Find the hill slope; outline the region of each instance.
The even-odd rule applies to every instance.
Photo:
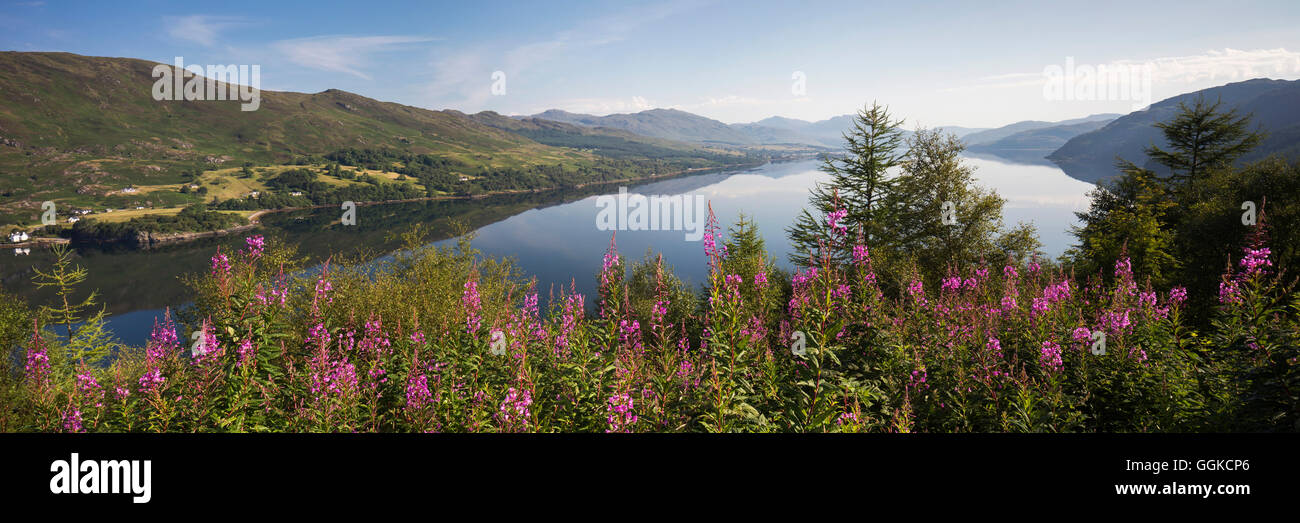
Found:
[[[967,134],[962,138],[969,146],[987,145],[1023,132],[1094,122],[1108,122],[1122,116],[1118,114],[1098,114],[1081,118],[1052,122],[1031,120],[1018,122],[1001,127]]]
[[[1150,108],[1120,118],[1100,129],[1072,138],[1048,157],[1072,176],[1087,181],[1096,181],[1115,175],[1115,158],[1120,157],[1142,165],[1148,162],[1143,149],[1151,144],[1166,145],[1163,136],[1153,123],[1171,120],[1177,114],[1179,102],[1190,103],[1200,94],[1210,101],[1221,100],[1224,108],[1237,108],[1240,114],[1253,113],[1252,123],[1269,134],[1256,149],[1240,160],[1245,162],[1262,158],[1275,153],[1292,158],[1300,158],[1300,81],[1253,79],[1172,97],[1153,104]]]
[[[716,120],[674,109],[653,109],[636,113],[599,116],[571,113],[559,110],[550,110],[531,117],[585,126],[621,129],[642,136],[694,143],[740,145],[755,145],[759,143],[744,133]]]
[[[263,91],[259,110],[242,112],[238,101],[155,101],[152,96],[154,62],[124,58],[87,57],[68,53],[0,52],[0,184],[8,206],[32,206],[41,200],[83,194],[99,194],[128,185],[180,183],[183,170],[222,168],[248,161],[259,163],[287,162],[301,155],[322,154],[343,148],[393,148],[417,154],[433,154],[473,166],[500,168],[590,161],[591,153],[543,145],[522,136],[482,124],[453,111],[437,111],[378,101],[342,91],[329,90],[313,94]]]

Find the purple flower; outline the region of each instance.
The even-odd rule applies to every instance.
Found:
[[[1269,259],[1271,252],[1269,248],[1265,247],[1258,249],[1252,249],[1248,247],[1244,249],[1246,254],[1239,262],[1247,277],[1259,273],[1265,272],[1265,268],[1273,265]]]
[[[1046,373],[1051,373],[1060,371],[1063,367],[1063,362],[1061,356],[1061,350],[1058,344],[1051,341],[1044,341],[1040,350],[1040,365]]]
[[[213,275],[223,278],[230,273],[231,267],[227,256],[219,251],[211,258],[211,271]]]
[[[472,334],[477,332],[481,327],[481,320],[479,313],[481,310],[481,299],[476,280],[470,279],[464,285],[464,289],[462,295],[462,305],[467,314],[466,325],[467,332]]]
[[[1170,301],[1176,304],[1182,304],[1186,299],[1186,288],[1179,286],[1177,287],[1173,287],[1169,292],[1169,297]]]
[[[631,432],[631,426],[635,424],[638,420],[637,415],[633,412],[634,406],[634,402],[632,396],[626,393],[620,393],[609,397],[607,401],[607,420],[608,426],[606,432],[608,433]]]
[[[853,260],[856,265],[863,266],[870,262],[869,249],[864,245],[855,245],[853,249]]]
[[[246,248],[245,254],[252,259],[258,259],[264,254],[264,237],[261,235],[250,236],[245,238]]]

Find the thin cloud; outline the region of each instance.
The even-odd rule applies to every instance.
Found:
[[[173,38],[193,42],[208,47],[215,46],[222,32],[230,28],[248,24],[249,22],[246,18],[234,16],[190,15],[181,17],[165,16],[163,20],[169,36]]]
[[[371,76],[363,71],[363,64],[368,63],[371,55],[399,49],[407,45],[435,41],[433,37],[391,35],[387,36],[325,36],[276,41],[271,46],[295,64],[319,70],[349,74],[367,80],[372,80]]]
[[[527,78],[530,72],[540,69],[547,63],[562,56],[624,40],[630,34],[645,24],[661,20],[696,8],[707,3],[696,0],[685,0],[627,9],[612,15],[592,19],[542,40],[524,43],[504,50],[482,48],[446,50],[430,64],[436,79],[427,86],[427,97],[436,104],[452,104],[467,110],[475,110],[483,107],[492,99],[490,78],[494,71],[503,71],[510,82]],[[566,107],[585,111],[589,110],[605,113],[629,110],[639,106],[627,99],[588,99],[562,101],[549,108]]]
[[[1300,74],[1300,53],[1289,51],[1284,48],[1247,50],[1226,48],[1222,50],[1210,50],[1203,54],[1171,57],[1162,57],[1148,60],[1134,59],[1117,60],[1102,64],[1093,64],[1075,60],[1074,66],[1104,67],[1109,70],[1125,70],[1150,66],[1151,81],[1155,84],[1191,84],[1209,81],[1228,82],[1268,76],[1292,77]],[[954,92],[975,89],[991,89],[1041,87],[1044,82],[1044,73],[1040,71],[1002,74],[984,77],[968,84],[941,89],[940,92]],[[1066,67],[1067,63],[1064,57],[1060,63],[1046,66]]]

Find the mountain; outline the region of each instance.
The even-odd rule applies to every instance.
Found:
[[[786,128],[767,126],[756,123],[747,124],[729,124],[732,128],[742,133],[758,144],[792,144],[809,145],[819,147],[828,146],[820,140],[799,131]]]
[[[675,109],[652,109],[636,113],[599,116],[571,113],[559,110],[550,110],[530,117],[587,126],[619,129],[644,136],[692,143],[730,145],[756,145],[760,143],[752,137],[719,121]]]
[[[508,117],[492,111],[483,111],[466,117],[482,124],[516,134],[545,145],[590,150],[599,155],[616,158],[642,157],[657,158],[684,157],[697,157],[725,153],[719,150],[695,144],[645,136],[610,127],[595,127],[536,117]]]
[[[1031,120],[1018,122],[997,128],[970,133],[962,137],[968,146],[988,145],[1016,134],[1024,132],[1063,126],[1071,126],[1077,124],[1112,121],[1122,115],[1116,114],[1097,114],[1082,118],[1052,122]]]
[[[1073,177],[1091,182],[1114,176],[1117,157],[1150,167],[1143,149],[1151,144],[1166,145],[1163,135],[1153,124],[1171,119],[1177,115],[1179,102],[1192,103],[1197,96],[1204,96],[1207,101],[1221,100],[1224,109],[1236,108],[1240,114],[1253,114],[1252,125],[1267,132],[1268,136],[1250,153],[1241,158],[1240,163],[1256,160],[1275,153],[1291,158],[1300,158],[1300,80],[1292,81],[1264,79],[1252,79],[1172,97],[1153,104],[1147,109],[1124,116],[1099,129],[1072,138],[1048,157]]]
[[[380,101],[334,89],[311,94],[262,90],[257,110],[242,111],[240,100],[155,101],[153,69],[160,64],[179,74],[171,65],[129,58],[88,57],[69,53],[0,52],[0,223],[18,223],[39,212],[39,201],[58,201],[60,206],[106,206],[176,204],[193,199],[162,187],[188,181],[192,172],[238,167],[248,162],[256,166],[283,165],[345,149],[384,149],[396,153],[425,154],[448,162],[465,172],[491,171],[505,177],[524,168],[562,166],[588,174],[600,159],[589,141],[560,146],[543,144],[522,133],[486,124],[457,111],[439,111]],[[636,151],[669,154],[697,150],[685,146],[635,141],[632,137],[608,135],[604,150],[617,150],[617,157],[646,159]],[[700,163],[718,165],[717,155],[699,154]],[[126,187],[139,187],[140,197],[122,197]],[[723,132],[736,132],[715,121]],[[507,181],[491,181],[496,186],[508,186]],[[601,172],[616,168],[603,164]]]
[[[971,151],[982,152],[1015,151],[1041,151],[1040,157],[1044,157],[1061,147],[1072,138],[1089,131],[1100,129],[1113,120],[1095,120],[1069,124],[1055,125],[1038,129],[1024,130],[994,142],[977,144],[969,147]]]

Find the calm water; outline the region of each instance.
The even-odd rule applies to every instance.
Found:
[[[537,278],[539,293],[575,282],[579,291],[591,295],[610,233],[596,228],[597,196],[617,193],[618,186],[606,186],[579,194],[516,195],[470,201],[426,202],[360,207],[357,226],[344,228],[335,224],[339,211],[331,210],[268,214],[262,233],[298,244],[301,251],[319,261],[331,253],[362,251],[377,255],[394,250],[400,242],[390,234],[417,222],[429,225],[441,245],[451,241],[452,222],[462,222],[478,232],[473,246],[493,257],[514,257],[526,273]],[[83,249],[76,261],[91,272],[85,287],[100,290],[100,300],[113,315],[109,326],[124,342],[142,345],[154,320],[165,306],[175,307],[190,302],[180,276],[208,270],[208,259],[217,248],[238,249],[243,237],[206,240],[147,251]],[[629,192],[647,195],[703,195],[709,202],[725,230],[742,211],[757,223],[771,255],[785,268],[790,247],[783,231],[807,203],[810,188],[828,178],[817,170],[817,160],[764,165],[746,170],[699,174],[629,187]],[[1091,185],[1071,178],[1055,166],[1038,163],[1014,163],[994,157],[980,156],[965,159],[975,167],[978,181],[1005,197],[1004,220],[1008,226],[1023,221],[1036,224],[1046,253],[1055,258],[1071,244],[1068,227],[1076,222],[1072,212],[1085,209]],[[683,231],[618,231],[617,244],[621,255],[639,261],[649,248],[662,255],[680,278],[697,286],[707,275],[702,241],[686,241]],[[30,286],[33,267],[48,268],[51,257],[47,251],[33,250],[29,256],[15,256],[8,250],[0,260],[0,278],[6,290],[20,294],[33,303],[46,303],[52,296]]]

